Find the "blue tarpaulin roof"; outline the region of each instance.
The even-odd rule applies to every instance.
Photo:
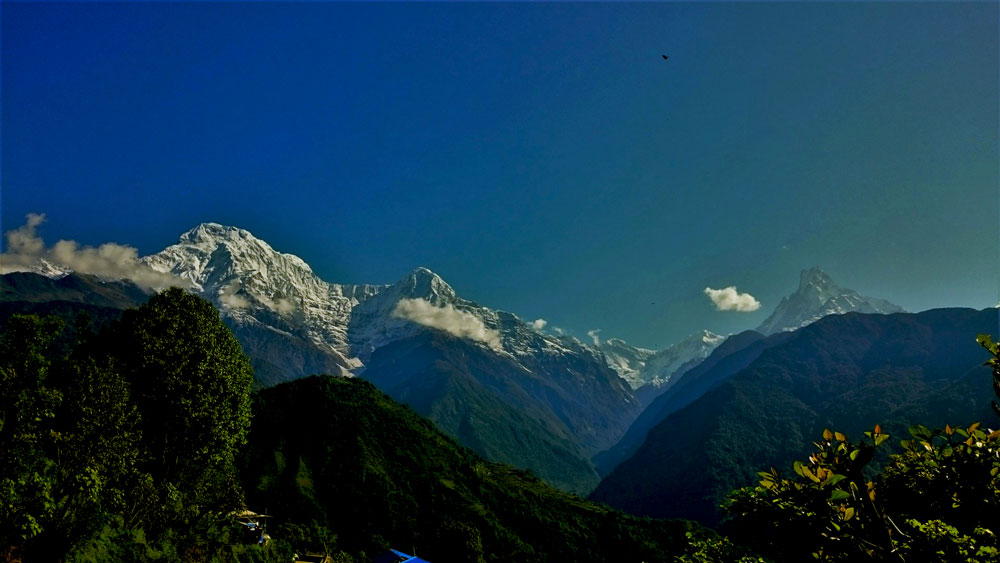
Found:
[[[373,563],[431,563],[416,556],[409,555],[405,553],[396,550],[390,549],[373,560]]]

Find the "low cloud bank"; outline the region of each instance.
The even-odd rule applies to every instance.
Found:
[[[43,259],[57,268],[112,279],[125,278],[146,289],[160,289],[173,286],[188,287],[189,283],[176,276],[154,270],[139,260],[136,248],[115,243],[104,243],[97,247],[83,246],[72,240],[60,240],[50,248],[46,248],[44,241],[37,233],[37,228],[46,221],[45,214],[27,214],[25,224],[6,233],[6,250],[0,256],[0,273],[20,271],[32,271]]]
[[[537,331],[542,331],[548,323],[545,319],[540,318],[530,322],[530,326]]]
[[[455,336],[484,343],[493,348],[498,350],[502,349],[499,332],[487,328],[481,320],[472,314],[456,309],[452,304],[447,304],[442,307],[438,307],[423,299],[403,299],[399,301],[393,311],[393,316],[411,321],[421,325],[442,330]]]
[[[761,306],[760,302],[753,296],[748,293],[739,293],[734,285],[721,289],[714,289],[707,286],[704,291],[714,305],[717,310],[722,311],[750,312],[757,311]]]

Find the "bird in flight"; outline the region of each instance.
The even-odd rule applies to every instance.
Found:
[[[667,60],[669,57],[668,56],[664,54],[665,55],[661,55],[664,60]]]

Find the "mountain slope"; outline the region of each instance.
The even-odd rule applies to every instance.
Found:
[[[625,431],[640,408],[623,381],[588,347],[541,334],[512,314],[493,310],[460,298],[446,282],[426,268],[419,268],[355,308],[348,330],[353,348],[366,365],[359,372],[398,399],[411,393],[405,387],[414,386],[413,393],[426,396],[427,390],[418,388],[424,383],[418,378],[408,378],[383,387],[386,360],[375,363],[376,355],[393,343],[416,338],[408,345],[381,354],[394,357],[393,369],[405,371],[425,364],[420,358],[444,353],[448,359],[433,363],[434,370],[463,373],[478,382],[477,390],[494,394],[493,400],[524,406],[514,396],[530,397],[532,408],[542,409],[533,416],[559,422],[571,443],[568,449],[581,451],[587,457],[613,444]],[[441,328],[423,325],[396,315],[396,306],[404,299],[419,299],[436,308],[447,306],[480,322],[484,329],[498,335],[495,344],[460,338],[446,338],[447,332]],[[424,401],[418,411],[453,432],[455,426],[447,423],[430,407],[438,402],[477,403],[465,395],[469,387],[442,386],[433,400]],[[506,456],[524,456],[522,448],[512,442]],[[497,424],[494,434],[500,437],[505,431]],[[493,384],[500,372],[503,385]],[[488,421],[489,417],[479,412],[479,420]],[[422,335],[434,335],[429,338],[417,338]],[[448,347],[454,348],[454,352],[444,351]]]
[[[376,553],[390,545],[413,550],[432,561],[667,561],[686,547],[685,532],[700,533],[688,523],[638,519],[557,491],[509,466],[484,461],[435,429],[431,424],[361,380],[330,377],[310,377],[263,390],[256,400],[248,450],[240,463],[249,506],[265,507],[284,526],[271,534],[320,526],[337,535],[337,547],[356,555]]]
[[[654,399],[633,422],[623,437],[612,447],[594,456],[595,466],[601,475],[607,475],[619,464],[630,457],[643,443],[649,430],[664,420],[667,416],[692,402],[704,393],[751,363],[763,350],[784,340],[785,336],[775,335],[770,342],[761,342],[765,337],[754,331],[747,331],[730,337],[714,350],[709,357],[679,376],[675,384]]]
[[[74,302],[101,307],[123,309],[145,302],[150,295],[131,282],[125,281],[106,281],[90,275],[73,273],[53,278],[26,272],[14,272],[0,275],[0,301],[7,302],[21,301],[35,303],[58,301]]]
[[[106,281],[90,275],[73,273],[61,274],[54,278],[27,272],[14,272],[0,275],[0,333],[4,330],[10,316],[16,313],[57,316],[63,320],[66,327],[63,337],[69,341],[75,338],[75,320],[80,313],[88,314],[95,329],[119,318],[125,309],[138,306],[147,301],[151,296],[130,281]]]
[[[586,494],[596,486],[599,479],[571,430],[550,406],[539,401],[538,395],[527,390],[534,385],[553,393],[558,392],[545,381],[508,358],[498,357],[466,342],[442,333],[426,333],[396,341],[375,350],[363,377],[390,396],[432,420],[444,432],[486,459],[507,463],[532,470],[536,475],[564,490]]]
[[[595,348],[602,353],[608,366],[613,369],[634,389],[641,387],[646,382],[642,374],[648,359],[656,354],[656,350],[635,347],[620,339],[612,338],[596,343]]]
[[[662,387],[646,386],[636,389],[636,396],[645,407],[618,444],[594,457],[598,472],[605,476],[620,463],[633,454],[646,438],[646,433],[670,414],[682,408],[748,365],[766,349],[785,342],[789,331],[805,326],[828,315],[857,311],[868,313],[891,313],[903,310],[883,300],[863,297],[852,290],[839,288],[829,276],[817,268],[801,271],[799,289],[784,299],[757,331],[748,331],[729,338],[720,346],[722,338],[705,331],[704,344],[699,350],[696,335],[685,340],[686,346],[676,345],[647,360],[644,369],[652,369],[659,357],[667,358],[675,347],[700,352],[687,354],[692,360],[676,369],[673,376]]]
[[[939,309],[916,314],[850,314],[829,316],[786,336],[787,341],[764,350],[743,369],[651,429],[639,450],[603,480],[590,498],[639,514],[661,517],[684,517],[712,523],[720,516],[713,508],[729,490],[756,482],[756,472],[771,466],[786,469],[824,428],[835,428],[855,438],[878,422],[891,433],[904,436],[906,425],[917,422],[927,425],[962,424],[989,419],[990,379],[981,348],[975,343],[975,334],[996,329],[996,309],[977,311],[966,309]]]
[[[237,331],[264,339],[269,328],[299,338],[329,356],[328,365],[337,367],[336,373],[347,373],[361,364],[351,357],[347,328],[353,307],[379,291],[384,285],[342,285],[325,282],[313,273],[310,267],[296,255],[278,252],[246,230],[214,223],[204,223],[182,234],[178,243],[141,260],[155,270],[172,274],[191,283],[194,290],[214,303]],[[309,374],[295,371],[289,365],[283,380]],[[280,357],[267,357],[263,361],[276,366],[285,365]]]
[[[853,290],[841,288],[825,272],[815,267],[801,272],[799,286],[793,294],[784,297],[772,313],[756,330],[765,335],[800,328],[828,315],[852,312],[889,314],[893,313],[904,312],[904,309],[885,300],[862,296]]]
[[[658,396],[672,387],[685,372],[699,364],[711,354],[727,337],[703,330],[693,334],[678,342],[656,353],[647,359],[641,375],[643,383],[635,392],[642,405],[647,405]]]
[[[381,378],[389,368],[385,358],[392,358],[391,369],[409,374],[389,389],[395,397],[414,402],[415,408],[489,458],[517,463],[577,492],[589,491],[599,480],[588,460],[591,455],[616,443],[641,408],[626,384],[588,347],[540,333],[514,315],[485,307],[462,298],[439,276],[425,268],[417,268],[391,285],[342,285],[323,281],[298,256],[279,252],[246,230],[207,222],[184,233],[176,244],[141,260],[152,269],[184,280],[192,290],[213,302],[252,360],[258,388],[317,373]],[[376,370],[368,365],[380,350],[401,342],[406,344],[383,351]],[[452,412],[461,410],[464,424],[458,424]],[[442,359],[428,364],[421,359],[437,355]]]

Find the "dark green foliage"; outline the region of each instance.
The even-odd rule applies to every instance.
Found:
[[[132,387],[132,398],[142,414],[142,433],[149,452],[140,465],[161,485],[159,492],[165,502],[195,503],[211,510],[237,507],[241,502],[232,463],[238,448],[245,442],[250,416],[249,393],[253,378],[249,362],[235,338],[221,320],[218,311],[207,301],[176,287],[157,295],[139,309],[126,311],[114,335],[120,365]]]
[[[529,474],[501,464],[488,463],[444,435],[430,423],[362,381],[318,376],[265,391],[259,396],[251,446],[246,446],[251,373],[238,345],[207,302],[177,289],[160,294],[97,334],[83,317],[73,325],[72,338],[59,337],[64,325],[56,319],[14,315],[0,339],[0,516],[1,560],[54,561],[289,561],[293,550],[327,553],[340,562],[362,561],[392,545],[418,551],[433,561],[656,561],[684,555],[684,561],[702,561],[705,553],[737,553],[729,543],[692,524],[634,518],[555,490]],[[244,532],[227,515],[243,495],[232,463],[242,445],[241,464],[252,504],[276,516],[267,548],[244,544]]]
[[[364,380],[312,376],[259,392],[248,452],[241,462],[247,499],[252,505],[263,507],[279,521],[278,536],[295,522],[304,541],[310,528],[335,532],[338,546],[362,561],[390,545],[405,550],[413,549],[431,561],[664,561],[690,548],[685,532],[705,535],[689,524],[635,518],[556,490],[527,473],[499,464],[486,462],[441,433],[425,419],[399,405]],[[312,537],[313,547],[329,547],[329,540]]]
[[[1000,399],[1000,346],[992,340],[991,336],[986,334],[979,334],[976,341],[987,350],[993,357],[989,359],[986,363],[992,370],[992,382],[994,393]],[[991,407],[996,415],[1000,417],[1000,405],[995,401],[991,401]]]
[[[100,329],[119,319],[125,309],[141,305],[149,299],[150,295],[128,281],[104,281],[90,275],[73,273],[58,279],[53,279],[33,273],[15,272],[0,275],[0,333],[4,332],[9,318],[16,313],[59,317],[65,324],[57,342],[63,352],[68,352],[71,346],[77,339],[75,321],[79,313],[86,313],[90,318],[94,328]]]
[[[209,303],[176,289],[154,297],[149,303],[97,334],[84,314],[67,331],[58,317],[10,316],[0,339],[0,523],[0,560],[57,561],[68,557],[72,560],[141,560],[186,561],[231,560],[231,523],[223,514],[239,506],[240,492],[233,464],[237,448],[244,443],[249,423],[249,391],[252,375],[239,346]]]
[[[28,316],[13,316],[3,337],[0,396],[3,425],[0,435],[0,505],[4,521],[15,525],[0,527],[4,542],[31,559],[54,560],[100,525],[103,512],[125,510],[129,483],[140,446],[135,406],[130,403],[127,383],[106,357],[94,354],[93,337],[84,321],[74,330],[80,339],[68,356],[62,356],[55,345],[61,325],[59,319]]]
[[[58,320],[24,316],[12,319],[0,343],[0,451],[0,531],[0,546],[8,546],[7,557],[17,556],[18,547],[40,535],[57,516],[56,495],[58,472],[55,462],[49,455],[53,448],[53,420],[63,394],[46,383],[52,367],[49,350],[62,325]]]
[[[794,463],[795,475],[787,479],[774,469],[760,473],[760,485],[732,492],[726,506],[731,516],[725,527],[732,537],[778,562],[820,561],[969,562],[997,561],[1000,557],[998,540],[993,531],[1000,528],[1000,431],[986,432],[976,423],[966,429],[949,427],[932,431],[918,424],[909,429],[912,439],[902,441],[903,452],[893,455],[880,473],[869,466],[875,450],[890,438],[877,425],[861,443],[851,444],[843,434],[826,430],[807,461]]]

